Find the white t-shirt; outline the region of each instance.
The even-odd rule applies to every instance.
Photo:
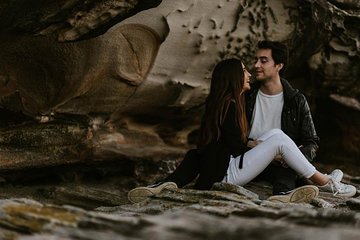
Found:
[[[249,138],[257,139],[265,133],[270,130],[276,128],[281,129],[281,115],[284,103],[283,92],[275,95],[269,95],[265,94],[259,90],[257,96],[252,118],[251,123],[251,127],[249,135]]]

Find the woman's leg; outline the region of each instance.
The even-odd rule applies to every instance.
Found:
[[[164,189],[172,189],[183,186],[194,180],[199,173],[200,159],[198,153],[196,149],[192,149],[187,152],[183,160],[173,173],[163,180],[154,184],[144,187],[138,187],[128,192],[128,198],[130,202],[135,203],[143,201],[149,197],[155,195],[159,193]]]
[[[327,183],[329,179],[323,174],[317,171],[316,170],[315,174],[308,178],[310,180],[318,185],[323,185]],[[290,141],[293,142],[288,136],[279,129],[272,129],[270,130],[259,138],[258,140],[260,140],[264,141],[270,137],[277,134],[284,134],[285,136],[283,137],[288,138],[289,138]],[[298,152],[297,150],[296,152]]]
[[[310,180],[314,183],[319,186],[322,186],[328,183],[329,179],[328,177],[321,173],[317,171],[316,170],[315,174],[308,178]]]
[[[238,169],[240,157],[231,160],[225,180],[228,182],[239,185],[244,185],[250,181],[265,169],[269,165],[276,155],[281,154],[287,165],[294,170],[300,175],[312,181],[320,190],[333,193],[335,195],[346,197],[351,197],[356,194],[357,190],[354,186],[342,183],[331,177],[325,175],[317,171],[313,165],[307,160],[293,141],[279,129],[273,129],[258,139],[264,140],[251,150],[245,153],[243,161],[243,169]],[[302,198],[304,194],[300,194]]]
[[[200,169],[200,157],[197,151],[197,149],[190,149],[186,154],[180,165],[175,169],[176,170],[163,180],[163,182],[175,182],[179,188],[181,188],[195,179],[199,173]]]
[[[249,182],[260,173],[269,165],[276,155],[281,154],[289,167],[290,167],[299,174],[307,178],[311,178],[317,172],[314,166],[310,164],[292,140],[279,129],[273,129],[268,132],[258,139],[264,140],[262,142],[252,149],[245,153],[243,161],[243,169],[238,168],[239,157],[232,160],[229,166],[227,180],[228,182],[240,185],[244,185]],[[321,185],[322,180],[328,181],[326,176],[319,173],[314,180],[320,182],[314,182]],[[320,178],[323,176],[324,179]]]
[[[286,134],[280,129],[275,128],[273,129],[272,129],[268,131],[261,136],[256,140],[259,140],[264,141],[270,137],[277,134],[283,134],[281,133]]]

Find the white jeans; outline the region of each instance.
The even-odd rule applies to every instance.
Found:
[[[243,166],[240,170],[239,166],[240,156],[235,158],[231,157],[227,173],[222,182],[226,182],[242,186],[248,183],[262,172],[272,161],[276,155],[281,154],[287,165],[295,171],[301,176],[308,178],[315,174],[316,170],[314,166],[308,161],[293,141],[280,129],[271,129],[257,140],[262,140],[262,142],[252,149],[246,152],[243,159]]]

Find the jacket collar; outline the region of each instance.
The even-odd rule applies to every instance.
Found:
[[[291,85],[286,79],[282,78],[281,77],[281,81],[284,91],[284,98],[286,99],[290,99],[294,97],[299,91],[298,89],[294,89]]]

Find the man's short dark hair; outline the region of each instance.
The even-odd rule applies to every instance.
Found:
[[[261,41],[257,44],[257,48],[260,49],[271,49],[272,51],[272,57],[274,60],[275,64],[278,64],[283,63],[285,68],[288,62],[288,49],[286,45],[280,42],[276,41],[270,41],[264,40],[266,41]]]

